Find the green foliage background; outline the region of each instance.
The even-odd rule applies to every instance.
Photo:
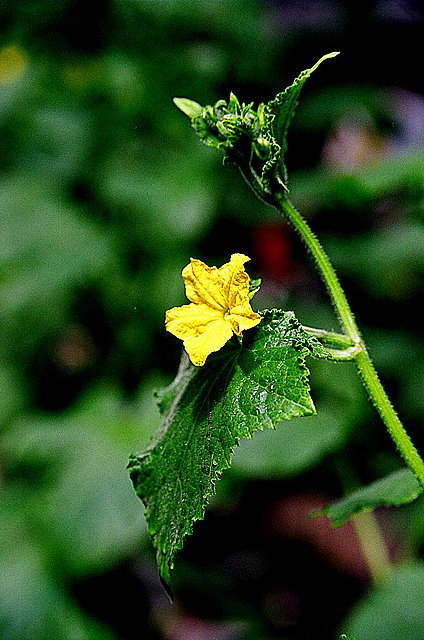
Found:
[[[424,502],[380,515],[383,531],[397,564],[388,583],[371,587],[366,573],[348,572],[336,552],[322,553],[323,531],[311,535],[293,520],[278,528],[282,500],[291,499],[298,510],[342,496],[347,489],[395,470],[400,463],[349,364],[313,363],[311,380],[318,416],[294,420],[242,444],[203,525],[182,557],[176,572],[177,605],[171,608],[159,585],[139,499],[134,495],[125,467],[129,453],[146,445],[159,422],[152,391],[170,382],[178,366],[180,344],[163,330],[163,311],[185,301],[180,272],[192,255],[218,265],[236,250],[252,256],[252,274],[264,280],[255,305],[293,309],[305,324],[338,329],[320,283],[293,237],[273,211],[255,199],[231,167],[222,167],[219,155],[201,145],[171,100],[184,95],[205,104],[234,92],[245,102],[268,100],[323,54],[336,49],[343,53],[308,80],[291,135],[287,157],[292,199],[307,216],[333,258],[377,366],[418,447],[423,451],[424,359],[420,305],[424,264],[423,100],[416,70],[422,16],[417,4],[409,1],[406,17],[384,12],[376,1],[360,11],[348,2],[323,3],[177,0],[111,0],[92,4],[75,0],[0,2],[0,513],[0,640],[65,640],[193,637],[243,639],[335,638],[342,631],[361,640],[385,638],[388,627],[403,640],[424,638],[419,602],[424,586]]]

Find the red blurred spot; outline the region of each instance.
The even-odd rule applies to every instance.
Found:
[[[274,224],[267,224],[255,228],[252,239],[252,246],[255,263],[262,276],[276,281],[283,282],[291,280],[294,274],[296,265],[293,259],[293,251],[291,235],[291,230],[286,226]]]
[[[350,575],[360,580],[365,581],[369,579],[369,571],[353,526],[351,521],[337,529],[332,528],[327,518],[311,518],[309,514],[330,500],[324,496],[316,495],[312,493],[307,493],[287,497],[276,504],[267,523],[270,531],[274,534],[290,537],[304,541],[314,547],[318,554],[325,558],[328,563],[342,572]]]

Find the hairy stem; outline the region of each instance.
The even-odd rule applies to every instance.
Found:
[[[352,346],[357,348],[357,352],[353,358],[359,371],[360,376],[369,396],[397,447],[399,452],[423,488],[424,486],[424,462],[412,442],[390,402],[369,356],[344,292],[330,261],[319,241],[303,218],[287,198],[285,193],[281,192],[274,195],[274,204],[296,231],[306,246],[313,258],[325,284],[345,334],[350,339]]]
[[[298,234],[306,246],[313,258],[324,281],[343,329],[354,345],[362,345],[362,339],[353,314],[350,309],[347,299],[328,257],[319,241],[308,225],[288,199],[284,193],[275,195],[277,207],[292,226]]]
[[[321,329],[303,326],[304,331],[310,335],[318,339],[325,347],[334,360],[346,361],[354,359],[357,354],[361,349],[361,345],[354,344],[350,338],[344,334],[336,333]]]
[[[424,488],[424,463],[422,459],[402,424],[389,399],[381,383],[371,360],[365,349],[355,356],[356,365],[363,383],[368,392],[369,396],[385,424],[388,431],[405,461],[419,482]]]

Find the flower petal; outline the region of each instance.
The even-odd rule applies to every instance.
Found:
[[[226,302],[226,307],[229,311],[233,307],[243,304],[249,300],[249,287],[250,279],[244,268],[243,264],[251,259],[243,254],[237,253],[231,255],[231,259],[229,263],[224,264],[219,270],[220,285]]]
[[[232,307],[243,303],[248,297],[250,279],[243,266],[251,258],[239,253],[231,255],[231,260],[220,267],[210,267],[200,260],[191,258],[190,264],[185,267],[182,273],[186,288],[186,295],[191,302],[198,304],[204,303],[212,307],[226,311]]]
[[[219,271],[217,267],[210,267],[198,259],[191,258],[190,263],[183,269],[182,274],[185,284],[187,298],[193,303],[198,304],[205,304],[215,309],[227,310],[227,302],[222,287],[219,276]]]
[[[236,335],[241,336],[243,331],[258,325],[262,318],[258,313],[254,312],[249,303],[242,305],[238,306],[231,309],[230,313],[226,315],[226,319],[230,321],[233,330]]]
[[[187,337],[184,341],[184,347],[192,363],[197,366],[203,366],[207,357],[213,352],[219,351],[233,335],[231,323],[223,319],[210,322],[205,328],[204,331],[196,336]]]
[[[225,320],[222,311],[213,309],[205,304],[190,304],[179,307],[175,307],[166,312],[165,323],[166,330],[183,340],[184,346],[192,362],[197,366],[202,366],[210,353],[220,350],[234,333],[229,320]]]
[[[165,329],[177,337],[184,340],[189,337],[194,337],[204,332],[206,327],[210,322],[214,322],[218,320],[223,320],[223,313],[205,304],[190,304],[179,307],[175,307],[167,311],[165,315]]]

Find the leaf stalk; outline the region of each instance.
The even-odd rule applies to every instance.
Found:
[[[303,326],[305,332],[319,340],[330,354],[332,359],[336,361],[346,361],[354,359],[354,358],[361,349],[361,347],[353,343],[349,337],[343,334],[327,331],[323,329]]]

